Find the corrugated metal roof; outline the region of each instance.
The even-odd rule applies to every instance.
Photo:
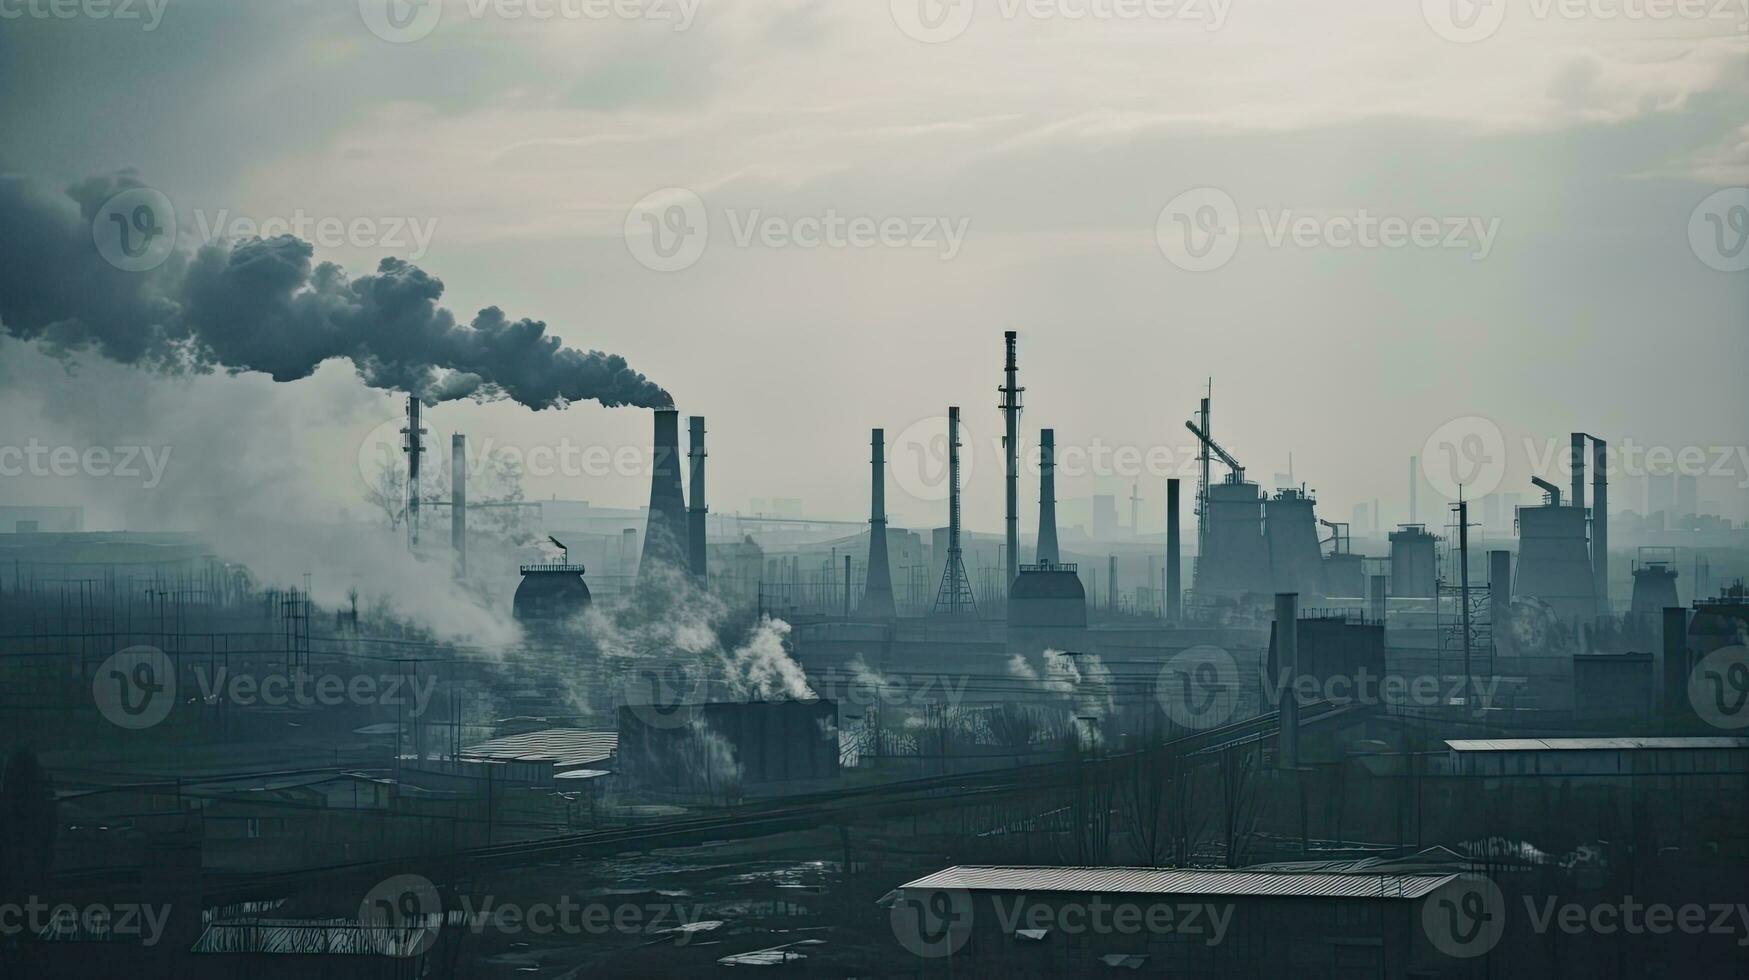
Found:
[[[1744,749],[1749,749],[1749,738],[1718,736],[1700,737],[1625,737],[1473,739],[1447,740],[1446,745],[1454,751],[1465,752],[1580,751],[1653,750]]]
[[[1306,873],[1119,867],[955,866],[902,885],[902,889],[1031,892],[1073,892],[1109,894],[1273,896],[1375,899],[1419,899],[1455,879],[1458,874],[1374,874]]]
[[[465,759],[488,759],[496,761],[552,761],[557,769],[563,769],[599,763],[611,757],[617,749],[618,733],[611,731],[590,731],[575,729],[551,729],[489,740],[466,748],[459,754]]]

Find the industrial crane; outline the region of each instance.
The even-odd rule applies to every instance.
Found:
[[[1233,483],[1244,483],[1244,468],[1236,459],[1209,436],[1193,421],[1187,421],[1186,426],[1198,439],[1221,459],[1228,466],[1231,471],[1228,482]]]

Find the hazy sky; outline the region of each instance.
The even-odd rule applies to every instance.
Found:
[[[713,509],[746,508],[751,497],[800,497],[813,515],[864,515],[868,428],[885,426],[898,459],[950,404],[962,405],[973,446],[967,520],[997,529],[1001,330],[1019,330],[1026,432],[1054,425],[1059,445],[1085,450],[1099,476],[1064,475],[1064,497],[1137,484],[1158,527],[1166,451],[1188,452],[1183,424],[1213,375],[1216,435],[1266,484],[1288,461],[1341,521],[1356,500],[1402,499],[1409,456],[1478,434],[1505,447],[1504,490],[1525,491],[1546,442],[1582,428],[1618,444],[1725,451],[1703,493],[1745,517],[1749,435],[1749,250],[1749,19],[1744,2],[1247,2],[835,0],[452,0],[430,8],[380,0],[134,0],[130,18],[52,15],[45,0],[0,0],[0,166],[52,189],[128,167],[171,199],[184,245],[280,219],[345,224],[316,254],[363,274],[384,254],[413,260],[445,281],[447,305],[465,317],[488,304],[545,321],[571,345],[620,353],[710,422]],[[397,409],[338,365],[280,389],[261,377],[137,382],[100,367],[69,380],[47,359],[0,342],[0,443],[167,444],[184,475],[236,470],[242,444],[289,507],[359,511],[359,442]],[[520,450],[643,447],[648,413],[581,404],[559,413],[461,402],[432,410],[431,426]],[[643,477],[590,464],[528,479],[529,492],[635,507],[648,493]],[[0,479],[2,502],[110,501],[76,480]],[[911,475],[889,488],[895,520],[923,526],[944,519]],[[173,509],[141,505],[187,480],[124,489],[129,522]]]

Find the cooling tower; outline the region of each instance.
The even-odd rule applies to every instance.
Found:
[[[1597,610],[1594,575],[1587,539],[1587,513],[1584,507],[1550,503],[1542,506],[1521,508],[1519,512],[1519,565],[1513,591],[1514,596],[1536,598],[1549,606],[1563,620],[1588,622],[1594,618]]]
[[[654,431],[651,490],[644,544],[638,575],[641,583],[662,564],[674,570],[686,570],[687,519],[681,481],[681,457],[678,438],[678,413],[670,408],[654,412]]]
[[[1655,561],[1636,567],[1633,571],[1633,586],[1631,614],[1636,617],[1644,617],[1648,623],[1662,614],[1662,609],[1680,606],[1677,587],[1678,571],[1665,562]]]
[[[1195,590],[1205,596],[1235,597],[1248,593],[1265,596],[1274,594],[1268,543],[1263,527],[1263,501],[1257,484],[1241,481],[1213,484],[1208,489],[1204,551],[1198,558],[1195,570]]]

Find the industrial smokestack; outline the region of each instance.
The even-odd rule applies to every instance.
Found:
[[[1181,617],[1181,575],[1180,480],[1172,477],[1168,482],[1167,527],[1167,565],[1166,570],[1167,614],[1169,622],[1178,623]]]
[[[651,492],[642,555],[638,572],[640,583],[661,564],[676,570],[686,568],[687,519],[681,481],[678,439],[678,413],[672,409],[659,409],[654,414],[654,430]]]
[[[961,543],[961,497],[959,423],[959,407],[951,406],[948,417],[949,493],[948,551],[942,579],[933,610],[937,614],[957,616],[975,613],[975,600],[964,565]]]
[[[455,552],[458,577],[465,578],[467,569],[466,538],[466,477],[465,436],[460,433],[452,434],[451,463],[452,476],[451,527],[452,547]]]
[[[1409,463],[1409,502],[1410,524],[1418,523],[1418,484],[1419,458],[1412,456]]]
[[[1592,534],[1592,557],[1599,616],[1610,616],[1612,611],[1609,595],[1608,554],[1607,442],[1593,437],[1594,456],[1593,463]]]
[[[404,446],[408,461],[406,516],[410,549],[418,546],[420,503],[421,461],[424,453],[423,436],[426,431],[421,424],[421,404],[417,395],[409,395],[407,401],[407,427],[402,430],[405,437]]]
[[[1039,527],[1036,545],[1036,561],[1040,564],[1055,564],[1060,562],[1055,511],[1054,468],[1054,429],[1041,429],[1041,459]]]
[[[1277,593],[1275,606],[1276,670],[1289,682],[1283,685],[1279,713],[1278,769],[1293,770],[1298,768],[1298,730],[1299,710],[1297,692],[1299,673],[1297,642],[1298,595],[1294,593]]]
[[[1585,496],[1584,479],[1585,475],[1584,434],[1575,432],[1571,434],[1570,462],[1572,471],[1570,505],[1581,509],[1585,508]]]
[[[1006,471],[1005,501],[1006,559],[1006,578],[1003,591],[1005,597],[1012,588],[1018,573],[1018,427],[1021,410],[1021,388],[1017,385],[1016,332],[1007,330],[1004,334],[1005,350],[1005,385],[999,389],[1003,396],[1001,408],[1005,417],[1004,447]]]
[[[708,510],[706,504],[705,479],[705,463],[707,456],[705,445],[705,418],[697,416],[689,417],[689,438],[690,482],[687,532],[689,565],[692,576],[703,584],[707,578],[707,557],[706,538]]]
[[[884,429],[876,428],[871,431],[871,499],[870,542],[864,595],[860,612],[865,618],[890,619],[896,615],[888,556],[887,521],[884,503]]]

